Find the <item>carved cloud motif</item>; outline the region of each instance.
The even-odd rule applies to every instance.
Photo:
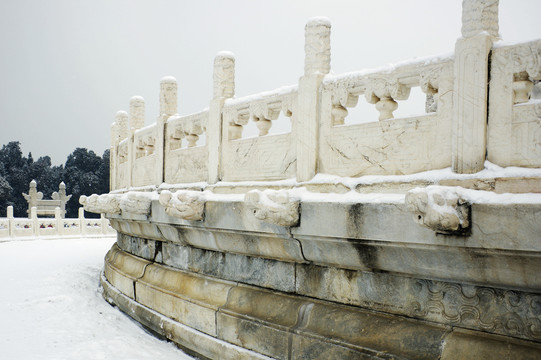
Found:
[[[248,192],[245,196],[245,203],[250,210],[257,219],[276,225],[289,227],[298,225],[299,219],[299,201],[291,199],[285,190],[276,191],[268,189],[264,191],[254,190]]]
[[[468,229],[470,225],[470,206],[457,192],[456,187],[433,186],[429,186],[425,188],[417,188],[410,191],[406,194],[405,202],[408,210],[414,214],[414,220],[421,225],[443,234],[464,234]]]
[[[159,194],[159,202],[165,209],[165,211],[168,215],[187,220],[203,220],[204,215],[205,199],[201,192],[194,191],[180,190],[174,193],[164,190]]]

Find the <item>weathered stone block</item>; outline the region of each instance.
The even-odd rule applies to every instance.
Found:
[[[117,288],[124,294],[131,298],[135,299],[134,286],[134,282],[144,274],[145,268],[149,263],[148,261],[130,255],[122,251],[115,245],[108,253],[106,257],[104,269],[105,275],[109,282]]]
[[[141,304],[146,306],[172,319],[199,331],[203,332],[212,336],[216,336],[216,323],[215,316],[216,310],[199,304],[194,303],[179,296],[157,289],[142,282],[136,282],[136,301]]]
[[[297,264],[297,294],[341,303],[352,304],[365,308],[418,318],[439,323],[484,331],[536,341],[541,340],[541,332],[536,330],[536,324],[541,322],[541,314],[538,304],[541,304],[541,294],[456,283],[413,278],[389,273],[354,271],[327,267],[309,266]]]
[[[243,318],[232,316],[221,312],[217,314],[218,330],[218,337],[228,342],[260,353],[276,359],[288,359],[288,342],[289,334],[286,332],[275,327],[265,325],[265,323],[255,321]]]
[[[467,359],[486,360],[492,360],[496,356],[500,359],[538,360],[541,355],[541,344],[517,340],[515,339],[458,329],[456,329],[445,338],[443,344],[443,348],[441,360]]]

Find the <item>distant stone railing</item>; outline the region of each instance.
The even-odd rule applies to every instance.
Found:
[[[173,77],[162,78],[160,94],[160,114],[156,123],[144,128],[144,99],[135,96],[130,102],[130,113],[118,112],[112,131],[111,172],[111,190],[152,185],[200,182],[294,179],[305,182],[318,173],[346,176],[407,174],[450,167],[457,173],[474,173],[482,170],[485,159],[501,166],[541,167],[541,101],[536,98],[534,88],[541,78],[541,40],[506,46],[499,44],[497,4],[466,0],[463,10],[462,37],[456,41],[454,54],[413,61],[372,71],[364,71],[338,75],[330,75],[330,22],[324,18],[314,18],[305,27],[305,72],[296,85],[241,98],[234,98],[234,56],[227,52],[218,53],[214,62],[214,94],[208,109],[196,114],[183,116],[177,114],[177,83]],[[409,96],[411,89],[419,86],[426,96],[426,114],[394,119],[393,113]],[[358,124],[344,124],[349,111],[362,101],[372,104],[379,111],[379,118]],[[284,134],[267,134],[281,114],[291,121],[291,132]],[[259,137],[243,138],[244,128],[252,120],[259,128]]]
[[[7,208],[7,218],[0,218],[0,241],[21,238],[54,237],[88,237],[115,236],[116,232],[110,225],[108,220],[103,215],[99,218],[84,218],[84,208],[79,208],[79,218],[63,218],[61,212],[60,208],[55,208],[55,218],[37,218],[36,206],[31,209],[30,218],[15,218],[13,215],[13,206]]]

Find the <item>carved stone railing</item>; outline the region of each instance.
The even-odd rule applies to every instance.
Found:
[[[142,98],[134,97],[130,103],[130,115],[119,111],[113,130],[111,161],[112,190],[161,184],[230,181],[295,179],[304,182],[321,173],[343,176],[410,174],[422,171],[452,167],[456,173],[473,173],[481,170],[486,159],[498,165],[536,167],[541,166],[538,143],[541,132],[539,102],[532,99],[533,84],[541,78],[540,61],[541,41],[509,46],[492,45],[498,38],[497,12],[493,11],[494,5],[467,1],[463,10],[463,37],[457,41],[454,55],[417,60],[378,70],[330,76],[330,22],[323,18],[314,18],[305,27],[305,73],[300,79],[298,85],[234,99],[234,56],[224,51],[217,55],[214,66],[214,96],[207,111],[182,117],[177,114],[176,81],[170,77],[163,78],[161,86],[160,113],[156,124],[142,129],[144,104]],[[411,88],[419,87],[426,96],[426,114],[396,118],[394,112],[409,96]],[[348,112],[360,102],[366,102],[377,109],[379,117],[362,124],[345,124]],[[274,122],[290,121],[291,132],[280,134],[268,134]],[[243,138],[243,129],[251,122],[255,122],[260,135],[252,138]],[[491,72],[488,89],[489,67]],[[508,141],[509,133],[514,140]]]
[[[103,215],[99,218],[85,218],[83,208],[79,209],[79,218],[63,218],[60,208],[56,208],[55,216],[51,218],[38,218],[36,206],[31,209],[30,218],[15,218],[13,215],[13,206],[7,208],[7,218],[0,218],[0,241],[22,238],[57,237],[115,236],[116,232],[110,225],[108,220]]]
[[[527,43],[493,48],[492,52],[491,63],[488,130],[488,160],[503,166],[541,167],[541,95],[534,93],[534,82],[541,80],[541,39]]]
[[[320,154],[318,165],[321,172],[345,176],[356,176],[368,174],[407,174],[434,169],[448,167],[451,161],[452,92],[453,88],[453,59],[449,57],[443,59],[435,58],[413,62],[376,72],[362,72],[326,77],[323,83],[322,91],[319,146]],[[426,97],[426,114],[395,119],[392,112],[398,108],[397,100],[407,100],[412,87],[420,87]],[[379,120],[351,125],[344,125],[344,120],[348,115],[348,108],[352,108],[363,101],[373,104],[380,113]]]
[[[132,165],[131,186],[144,186],[155,182],[155,175],[160,165],[157,163],[158,159],[158,155],[156,151],[156,144],[158,136],[157,129],[157,125],[153,123],[153,125],[133,131],[133,142]]]
[[[187,183],[192,182],[207,181],[208,177],[207,160],[208,162],[208,148],[206,144],[199,144],[207,139],[201,137],[206,136],[209,114],[208,110],[200,113],[181,117],[176,115],[169,118],[166,123],[165,137],[165,152],[164,156],[165,166],[164,181],[167,183]]]
[[[522,359],[538,359],[541,352],[541,244],[538,237],[541,232],[541,110],[540,105],[541,41],[505,46],[498,43],[497,0],[464,0],[462,37],[456,41],[454,54],[410,61],[379,69],[334,75],[330,73],[330,22],[324,18],[313,18],[305,27],[304,72],[296,85],[234,99],[234,56],[219,52],[214,62],[214,91],[208,110],[186,116],[176,114],[176,82],[171,78],[162,79],[159,116],[155,124],[142,129],[142,99],[136,97],[137,107],[130,103],[130,114],[119,112],[113,130],[111,160],[111,193],[82,198],[85,210],[105,214],[119,235],[107,256],[101,281],[106,299],[155,332],[209,359],[255,358],[428,359],[497,358],[507,353]],[[418,93],[424,94],[424,111],[412,115],[396,111]],[[147,152],[145,138],[155,135],[153,153]],[[376,115],[355,115],[360,108],[375,110]],[[250,127],[259,129],[256,137],[248,133]]]
[[[226,181],[280,179],[295,177],[296,165],[296,155],[295,130],[289,133],[268,135],[270,129],[281,114],[288,118],[294,125],[297,102],[297,87],[287,87],[282,89],[252,97],[243,98],[226,101],[223,110],[224,132],[222,154],[222,164],[229,164],[223,168],[222,179]],[[251,121],[255,122],[260,134],[254,138],[242,138],[243,129]]]

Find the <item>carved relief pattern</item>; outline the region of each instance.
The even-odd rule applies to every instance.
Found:
[[[124,111],[118,111],[115,116],[115,117],[116,130],[118,131],[117,136],[117,140],[121,141],[125,139],[129,136],[128,119],[128,114]]]
[[[498,23],[498,0],[463,0],[462,19],[462,34],[465,38],[474,36],[485,31],[494,37],[498,37],[499,26]]]
[[[329,21],[324,18],[317,18],[307,23],[305,30],[305,75],[314,74],[316,73],[325,74],[329,73],[330,69],[330,30],[331,26]]]
[[[128,156],[128,141],[123,141],[123,142],[119,144],[118,150],[119,164],[121,164],[127,162]]]
[[[264,191],[254,190],[248,192],[245,196],[245,202],[248,208],[257,219],[273,224],[281,226],[297,226],[299,219],[299,201],[290,198],[286,190],[282,190],[276,191],[268,189]]]
[[[110,194],[103,194],[101,195],[93,194],[89,197],[82,195],[79,199],[80,204],[84,207],[85,211],[96,213],[120,214],[120,195]]]
[[[541,79],[541,41],[535,41],[530,43],[513,46],[510,55],[514,73],[518,73],[522,71],[526,71],[531,79]]]
[[[129,108],[130,106],[129,118],[130,124],[130,128],[135,129],[139,129],[144,126],[145,108],[145,104],[144,99],[140,96],[135,96],[130,99]]]
[[[160,116],[165,116],[166,118],[177,113],[177,82],[175,78],[170,76],[162,78],[160,85]]]
[[[292,117],[296,105],[297,89],[293,87],[284,93],[272,94],[260,97],[248,102],[243,102],[237,105],[224,106],[223,114],[226,124],[228,124],[228,140],[236,140],[242,137],[243,126],[247,125],[250,119],[255,122],[259,130],[259,136],[263,136],[267,135],[272,125],[272,121],[278,119],[281,112],[288,117]]]
[[[142,215],[148,215],[150,212],[151,204],[153,193],[137,192],[135,191],[131,191],[121,196],[120,201],[120,208],[123,213],[128,213]]]
[[[541,166],[540,157],[541,159],[541,103],[536,103],[532,104],[525,104],[513,107],[513,124],[512,128],[513,150],[513,160],[520,166]]]
[[[514,291],[435,281],[422,279],[416,280],[411,293],[416,295],[408,297],[406,308],[412,315],[428,320],[477,329],[499,334],[508,335],[539,341],[541,337],[541,295],[537,294]]]
[[[197,147],[181,149],[180,151],[172,151],[166,154],[165,178],[165,182],[172,184],[179,183],[206,181],[208,172],[208,168],[207,164],[208,158],[208,153],[206,145]]]
[[[206,132],[208,121],[208,111],[204,112],[182,117],[175,115],[169,118],[167,122],[167,142],[168,150],[175,150],[182,147],[182,139],[186,139],[188,148],[196,146],[200,136]]]
[[[379,121],[393,118],[393,112],[399,107],[395,100],[407,100],[410,93],[410,88],[402,84],[396,79],[378,77],[369,80],[365,90],[365,97],[367,101],[372,104],[376,104],[376,108],[380,113]]]
[[[168,215],[180,218],[186,220],[194,220],[198,221],[203,220],[204,216],[205,199],[203,193],[195,191],[180,190],[174,193],[164,190],[159,194],[159,202],[165,209],[165,211]]]
[[[214,92],[214,98],[229,98],[233,97],[235,89],[235,82],[234,78],[235,72],[235,59],[232,53],[221,52],[215,57],[214,64],[213,82]]]
[[[414,214],[414,221],[423,226],[432,229],[438,233],[449,234],[459,234],[469,228],[470,222],[469,218],[470,214],[470,205],[460,195],[454,187],[434,186],[429,186],[425,188],[417,188],[410,191],[406,194],[405,201],[407,209]]]
[[[269,137],[256,137],[228,143],[224,150],[227,159],[228,166],[224,168],[224,180],[229,181],[254,180],[269,179],[285,179],[295,176],[297,159],[291,133],[274,135]]]

